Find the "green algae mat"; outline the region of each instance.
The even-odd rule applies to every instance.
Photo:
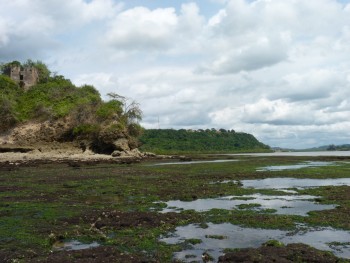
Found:
[[[214,262],[240,258],[250,259],[259,254],[259,260],[284,254],[292,262],[308,262],[312,257],[327,262],[349,262],[350,254],[350,203],[350,157],[292,157],[280,156],[272,157],[226,156],[192,156],[191,163],[162,160],[148,160],[135,164],[85,163],[73,166],[63,163],[38,164],[34,162],[29,165],[2,163],[0,169],[0,262]],[[213,202],[217,201],[238,202],[237,205],[216,206],[199,209],[196,202]],[[312,208],[302,213],[284,213],[297,205],[306,205],[308,201],[320,209]],[[240,246],[229,233],[247,232],[245,243]],[[308,179],[308,185],[296,184],[277,186],[287,179]],[[277,200],[284,203],[276,207],[272,206]],[[296,248],[304,252],[299,255]],[[187,204],[181,207],[178,203]],[[275,180],[268,183],[267,179]],[[293,203],[293,198],[299,202]]]

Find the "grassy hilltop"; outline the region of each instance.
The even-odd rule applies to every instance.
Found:
[[[110,142],[119,138],[124,138],[128,139],[131,148],[135,148],[137,145],[136,139],[139,135],[142,129],[138,122],[141,118],[142,113],[137,103],[129,101],[125,98],[116,94],[110,94],[110,101],[103,101],[99,93],[96,88],[90,85],[84,85],[80,87],[75,86],[71,81],[63,76],[52,74],[49,70],[43,63],[29,61],[24,64],[17,62],[12,62],[1,66],[1,73],[4,73],[7,68],[14,64],[22,67],[29,66],[36,67],[39,71],[39,80],[37,84],[25,90],[17,83],[4,74],[0,74],[0,116],[1,120],[0,127],[0,133],[6,133],[16,127],[30,123],[47,123],[47,126],[52,128],[51,132],[47,132],[38,137],[49,137],[49,140],[62,142],[71,141],[88,140],[101,148],[101,152],[107,147]]]

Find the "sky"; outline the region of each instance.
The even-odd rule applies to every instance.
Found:
[[[143,111],[142,125],[146,128],[200,129],[221,128],[250,133],[262,142],[271,146],[294,148],[306,148],[324,145],[350,143],[350,0],[148,0],[0,0],[0,62],[39,60],[47,64],[50,70],[71,80],[76,85],[90,84],[95,86],[106,100],[107,93],[114,92],[137,101]]]

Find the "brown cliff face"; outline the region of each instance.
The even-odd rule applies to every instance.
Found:
[[[25,146],[29,146],[34,144],[41,143],[45,144],[46,143],[57,142],[61,141],[65,134],[71,129],[72,129],[72,125],[68,118],[63,118],[58,120],[52,121],[46,121],[42,122],[32,121],[22,123],[7,131],[1,134],[2,144],[13,144]]]
[[[0,147],[4,148],[5,147],[24,147],[36,149],[57,149],[62,148],[79,151],[90,151],[101,154],[107,154],[109,155],[113,153],[117,156],[128,155],[136,148],[137,144],[135,144],[133,139],[128,135],[127,131],[112,130],[111,125],[104,124],[98,133],[90,135],[79,135],[75,136],[73,131],[75,127],[75,123],[70,116],[56,120],[38,122],[32,121],[20,124],[9,130],[0,134]],[[117,154],[114,152],[120,152]]]

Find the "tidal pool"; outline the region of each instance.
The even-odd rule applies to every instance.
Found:
[[[341,186],[345,185],[350,186],[350,178],[323,179],[309,179],[287,178],[264,178],[266,179],[246,180],[241,180],[240,182],[245,188],[266,189],[279,189],[277,190],[284,189],[295,188],[299,189],[316,187],[327,186]],[[225,183],[231,182],[233,181],[225,181]]]
[[[350,231],[337,230],[332,228],[312,228],[299,225],[296,231],[292,232],[277,230],[246,228],[227,223],[221,224],[215,224],[209,223],[207,228],[204,229],[194,224],[176,228],[176,231],[167,237],[162,237],[160,241],[170,244],[176,244],[184,242],[187,240],[201,240],[201,242],[197,242],[193,245],[189,244],[189,248],[180,252],[175,253],[174,257],[187,263],[196,260],[201,261],[201,255],[205,252],[209,253],[215,260],[222,254],[224,249],[228,248],[232,249],[237,248],[258,247],[268,240],[279,240],[285,244],[294,243],[304,243],[321,250],[332,251],[337,257],[350,258]]]
[[[335,163],[333,162],[325,162],[307,161],[309,162],[304,162],[299,164],[291,165],[285,165],[271,166],[263,167],[256,170],[258,171],[275,171],[290,170],[306,168],[311,167],[318,167],[335,165]]]
[[[233,162],[237,161],[239,160],[231,159],[227,159],[223,160],[210,160],[192,161],[184,161],[172,162],[168,162],[152,164],[151,166],[155,166],[170,165],[185,165],[192,164],[209,163],[216,163]]]
[[[68,250],[66,251],[75,250],[82,250],[97,247],[101,245],[96,242],[95,242],[88,244],[81,243],[80,241],[75,240],[72,240],[68,241],[58,241],[53,244],[53,250],[59,251],[62,250]]]
[[[318,197],[309,195],[289,195],[277,196],[257,194],[252,195],[236,196],[230,196],[218,198],[206,199],[200,199],[193,201],[180,201],[178,200],[166,202],[167,206],[168,207],[162,210],[163,213],[185,210],[194,210],[199,212],[208,211],[212,209],[251,209],[256,211],[280,214],[307,216],[307,213],[311,211],[316,211],[333,209],[337,206],[333,205],[328,205],[320,204],[314,201]]]
[[[306,216],[309,211],[314,211],[334,209],[336,205],[326,205],[315,202],[315,199],[319,198],[318,196],[302,195],[297,195],[297,192],[290,189],[299,189],[324,186],[340,186],[345,185],[350,186],[350,178],[324,179],[308,179],[286,178],[265,178],[267,179],[245,180],[241,180],[240,182],[244,188],[267,189],[272,189],[284,191],[292,195],[267,195],[257,194],[241,196],[231,196],[216,198],[204,199],[200,199],[192,201],[185,201],[173,200],[166,202],[167,208],[163,209],[162,212],[168,212],[184,210],[193,210],[201,212],[210,210],[215,208],[220,209],[251,209],[262,212],[275,212],[276,214],[297,215]],[[238,183],[237,181],[224,181],[223,183],[233,182]]]

